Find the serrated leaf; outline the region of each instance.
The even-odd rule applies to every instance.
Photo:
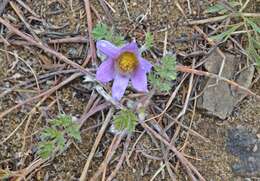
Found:
[[[55,119],[54,119],[49,122],[52,126],[60,126],[65,128],[70,126],[71,125],[73,121],[72,122],[72,117],[67,115],[62,115],[64,114],[60,115]]]
[[[77,141],[81,141],[80,126],[81,125],[74,125],[72,126],[66,130],[67,134],[71,137],[77,140]]]
[[[152,36],[151,32],[147,32],[145,36],[145,45],[146,49],[149,49],[147,50],[151,49],[151,48],[153,45],[154,39],[153,38],[153,34]]]
[[[124,37],[123,37],[119,35],[114,35],[111,39],[107,39],[109,40],[115,44],[116,46],[120,46],[124,44],[125,44],[125,42]]]
[[[60,135],[60,132],[55,129],[51,127],[47,127],[49,128],[45,128],[42,133],[41,136],[42,139],[45,140],[50,139],[54,139]]]
[[[37,153],[38,153],[38,154],[41,158],[45,159],[52,155],[54,148],[54,144],[51,142],[41,142],[38,147],[38,149],[39,149]]]
[[[226,31],[214,36],[211,36],[210,38],[211,40],[220,41],[225,41],[230,37],[232,33],[238,29],[241,25],[240,24],[238,25],[233,26]]]
[[[175,80],[176,78],[176,57],[172,55],[168,54],[163,57],[161,61],[162,63],[158,71],[159,75],[165,79],[168,80]]]
[[[95,40],[105,40],[109,41],[113,43],[117,46],[120,46],[124,44],[125,42],[124,37],[112,31],[112,29],[107,26],[108,25],[102,23],[98,23],[94,28],[92,31],[92,34]]]
[[[122,110],[115,116],[114,117],[114,124],[116,129],[120,131],[127,130],[129,132],[133,132],[137,123],[137,118],[135,114],[129,110]]]
[[[176,58],[174,55],[168,54],[162,58],[161,63],[162,64],[156,65],[154,67],[154,72],[149,74],[149,80],[153,86],[157,88],[159,91],[169,93],[172,87],[172,81],[176,79]]]
[[[66,141],[64,137],[64,135],[61,135],[55,139],[55,142],[61,150],[62,149],[66,146],[65,145]]]
[[[94,28],[92,31],[92,34],[95,40],[107,39],[105,38],[113,35],[112,34],[108,27],[107,26],[107,25],[102,23],[98,23]]]

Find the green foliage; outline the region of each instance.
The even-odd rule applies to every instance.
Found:
[[[114,124],[116,129],[120,131],[126,130],[131,133],[132,132],[133,132],[137,123],[137,118],[135,114],[129,110],[122,110],[115,116],[114,117]]]
[[[227,30],[211,37],[209,38],[215,41],[223,41],[223,42],[227,41],[234,32],[239,29],[245,31],[241,31],[241,34],[242,33],[246,32],[247,36],[247,46],[246,51],[248,56],[251,60],[256,62],[257,67],[260,68],[260,58],[259,49],[260,51],[259,44],[260,40],[259,33],[260,33],[259,18],[253,18],[253,16],[250,18],[243,13],[244,8],[245,10],[246,4],[245,4],[241,6],[240,2],[236,1],[228,1],[226,2],[230,5],[224,5],[221,3],[217,3],[214,5],[208,8],[206,12],[211,13],[217,13],[224,14],[228,17],[230,17],[231,21],[233,18],[236,22],[240,20],[241,23],[234,25],[228,25],[228,26]],[[235,10],[235,12],[232,12],[228,10],[228,6],[229,6]],[[237,6],[240,6],[240,10],[236,9]]]
[[[48,157],[53,155],[56,151],[59,152],[63,151],[65,148],[66,141],[70,139],[74,139],[78,141],[81,141],[80,131],[80,127],[77,123],[73,122],[72,118],[69,116],[65,115],[61,115],[58,117],[50,121],[50,126],[45,128],[41,133],[40,138],[41,136],[41,141],[38,145],[38,155],[42,158],[48,158]]]
[[[213,36],[210,37],[210,39],[217,41],[225,41],[230,37],[232,33],[236,31],[241,25],[240,23],[239,25],[235,25],[233,26],[232,24],[231,28],[230,28],[227,30],[217,35]]]
[[[224,5],[220,3],[218,3],[214,4],[214,5],[207,8],[206,13],[215,13],[224,14],[228,12],[229,11]],[[231,1],[229,2],[228,2],[231,7],[234,8],[240,5],[240,3],[235,1]]]
[[[260,68],[260,53],[259,55],[260,47],[260,35],[259,37],[260,32],[260,28],[257,23],[256,19],[252,19],[246,18],[244,16],[244,18],[246,25],[244,26],[248,27],[247,26],[252,28],[253,31],[252,35],[249,31],[247,32],[248,38],[248,46],[246,50],[249,57],[250,58],[257,63],[256,64],[256,65],[259,70]]]
[[[259,56],[260,43],[256,41],[251,37],[249,37],[249,44],[247,50],[246,50],[249,57],[256,62],[257,69],[258,68],[260,68],[260,54]]]
[[[169,92],[172,86],[172,81],[176,79],[176,57],[173,55],[167,55],[162,58],[161,64],[153,66],[155,71],[153,73],[149,74],[149,79],[152,85],[156,87],[159,91],[164,92]]]
[[[107,40],[113,43],[118,46],[123,45],[125,42],[124,37],[121,36],[113,32],[112,29],[108,28],[108,26],[107,25],[102,23],[98,23],[94,28],[92,31],[92,34],[95,40]]]
[[[146,49],[151,49],[151,48],[153,45],[154,39],[153,38],[153,34],[152,36],[151,32],[147,32],[145,38],[145,45]]]
[[[259,33],[260,33],[260,28],[257,24],[256,21],[255,23],[253,19],[245,18],[246,22],[251,26],[254,31],[254,32]]]

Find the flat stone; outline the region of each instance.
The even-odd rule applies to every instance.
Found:
[[[234,108],[246,95],[245,93],[240,90],[221,80],[217,81],[215,78],[204,78],[203,94],[199,97],[198,102],[198,107],[206,111],[206,113],[219,117],[220,119],[224,119],[228,117],[232,112]],[[252,66],[247,67],[238,73],[238,66],[241,61],[239,58],[229,53],[225,53],[226,60],[223,69],[221,76],[226,78],[230,80],[234,80],[236,82],[240,85],[248,88],[252,82],[254,71],[254,67]],[[211,73],[218,74],[222,63],[222,58],[218,52],[214,51],[207,59],[205,65],[204,65],[206,70]]]
[[[234,174],[239,175],[245,177],[256,177],[260,176],[260,149],[255,149],[256,147],[260,147],[260,142],[255,134],[254,134],[247,129],[243,127],[236,127],[238,128],[233,128],[228,131],[228,138],[226,142],[226,147],[229,152],[235,156],[239,157],[240,161],[239,162],[232,165],[232,169]]]

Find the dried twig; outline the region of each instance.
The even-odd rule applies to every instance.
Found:
[[[87,21],[88,35],[89,42],[91,51],[92,61],[93,65],[95,66],[97,65],[96,60],[96,53],[95,46],[92,34],[92,25],[93,27],[92,20],[91,11],[90,4],[89,0],[84,0],[86,13],[87,17]]]
[[[206,181],[205,180],[194,166],[179,152],[174,145],[172,145],[159,134],[151,128],[144,122],[140,122],[140,123],[145,129],[151,133],[158,139],[161,141],[171,149],[176,155],[181,162],[184,167],[185,167],[187,171],[191,171],[195,173],[198,178],[202,181]]]
[[[116,175],[118,171],[121,167],[127,155],[127,150],[129,146],[131,139],[131,134],[128,134],[126,140],[125,144],[124,142],[124,147],[123,152],[117,164],[115,169],[113,170],[109,176],[106,181],[112,181],[113,179]]]
[[[80,177],[80,181],[85,181],[86,179],[87,174],[90,164],[91,161],[94,155],[99,143],[100,143],[100,141],[106,129],[109,122],[110,122],[112,115],[113,117],[114,110],[115,109],[111,108],[108,113],[106,118],[103,123],[101,128],[98,134],[94,144],[92,147],[91,152],[89,154],[88,158],[86,162],[83,170]]]
[[[122,133],[116,135],[112,141],[112,142],[107,152],[106,157],[101,164],[98,169],[92,177],[92,178],[88,179],[91,181],[96,181],[100,175],[105,169],[107,165],[108,165],[120,143],[125,133],[126,132],[122,132]]]
[[[245,87],[242,86],[233,81],[228,79],[224,77],[221,77],[215,74],[199,70],[193,69],[189,67],[185,66],[176,66],[176,70],[179,71],[189,73],[193,73],[197,75],[204,76],[217,79],[222,80],[234,87],[243,91],[249,95],[253,96],[254,97],[259,100],[260,100],[260,96],[256,94],[250,90]]]
[[[239,16],[250,17],[256,17],[254,18],[260,17],[260,13],[244,13],[238,14],[234,13],[234,14],[225,15],[209,18],[200,20],[196,20],[188,21],[187,25],[198,25],[203,24],[216,22],[221,21],[229,17],[235,17]]]
[[[22,106],[38,99],[44,96],[49,95],[53,93],[57,90],[70,82],[78,77],[82,75],[82,73],[75,73],[68,78],[64,80],[64,81],[48,90],[36,96],[30,98],[22,102],[17,104],[9,109],[5,111],[0,114],[0,120],[9,113],[18,108]]]
[[[31,38],[30,36],[26,35],[16,28],[9,23],[1,17],[0,18],[0,23],[1,23],[6,26],[9,30],[13,32],[33,45],[34,45],[55,56],[61,60],[75,68],[76,68],[83,73],[87,74],[91,76],[93,75],[87,70],[82,67],[76,63],[70,60],[62,54],[50,48],[46,45],[41,42],[38,42]],[[94,76],[93,78],[92,76],[93,80],[95,80]]]

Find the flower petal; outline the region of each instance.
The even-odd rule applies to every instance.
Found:
[[[104,40],[99,40],[98,42],[97,40],[96,46],[98,50],[107,56],[114,59],[115,58],[118,56],[120,50],[121,49],[117,47],[108,41]]]
[[[131,82],[134,88],[138,91],[142,92],[146,92],[148,91],[147,86],[147,82],[146,71],[144,70],[139,66],[136,71],[132,74],[131,78]]]
[[[114,77],[115,71],[114,63],[113,59],[109,58],[106,60],[101,64],[97,70],[96,75],[96,79],[104,83],[111,81]]]
[[[148,61],[145,59],[143,59],[140,55],[139,60],[140,64],[143,70],[145,70],[146,74],[148,71],[149,73],[152,67],[152,64]]]
[[[135,53],[135,54],[138,58],[139,53],[140,55],[137,43],[134,41],[132,41],[132,42],[125,45],[120,49],[120,52],[130,52]]]
[[[124,76],[120,74],[116,74],[113,84],[112,89],[112,96],[114,99],[119,101],[122,97],[123,96],[126,89],[128,85],[129,79],[129,77],[128,76]]]

